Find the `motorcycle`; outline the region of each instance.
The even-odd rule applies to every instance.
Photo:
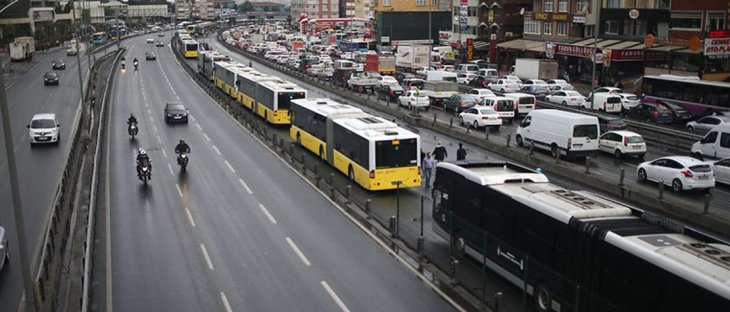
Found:
[[[122,63],[121,65],[121,69],[124,70],[125,70],[125,63]]]
[[[177,159],[178,166],[179,164],[181,168],[181,171],[186,171],[186,169],[188,162],[189,159],[187,153],[185,152],[180,152]]]
[[[138,164],[138,173],[139,179],[143,181],[146,186],[147,182],[151,177],[151,166],[150,162],[146,161],[142,161],[144,162]]]
[[[129,123],[128,130],[129,135],[134,139],[138,132],[138,128],[136,123]]]
[[[136,61],[135,60],[134,65],[135,70],[139,69],[138,68],[138,62]]]

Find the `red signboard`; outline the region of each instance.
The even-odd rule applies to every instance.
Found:
[[[593,54],[593,50],[594,50],[592,46],[581,46],[566,44],[555,44],[555,54],[573,56],[590,58]]]
[[[640,61],[644,59],[643,50],[639,49],[625,49],[623,50],[612,50],[611,55],[611,59],[615,61]]]

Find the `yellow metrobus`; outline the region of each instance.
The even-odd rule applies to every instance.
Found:
[[[240,100],[242,104],[253,112],[257,111],[256,110],[257,96],[257,86],[261,83],[268,81],[281,81],[279,77],[264,74],[252,70],[248,72],[243,74],[239,78],[240,88],[239,88],[241,95]]]
[[[265,81],[261,82],[256,85],[255,97],[256,103],[254,113],[262,117],[267,122],[273,124],[290,124],[290,116],[289,111],[292,100],[306,98],[307,91],[304,89],[292,83],[281,80],[273,80],[271,81]]]
[[[215,66],[216,70],[211,72],[213,75],[216,86],[230,96],[238,101],[241,101],[242,92],[240,86],[240,77],[241,75],[250,71],[250,67],[244,65],[239,63],[227,61],[216,61]]]
[[[193,40],[183,40],[181,44],[180,45],[181,52],[185,58],[197,58],[198,56],[198,50],[199,46],[198,42],[197,42]]]
[[[195,30],[196,25],[195,24],[191,24],[186,26],[186,30],[188,34],[193,34]]]
[[[368,114],[357,108],[326,99],[297,99],[291,101],[290,113],[291,119],[290,137],[299,144],[322,158],[339,171],[348,176],[350,180],[371,191],[386,190],[399,188],[420,187],[421,183],[420,166],[420,136],[393,123],[379,117]],[[396,182],[400,182],[399,187]]]

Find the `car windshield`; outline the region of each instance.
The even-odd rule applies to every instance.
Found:
[[[479,110],[480,114],[485,115],[493,115],[497,114],[496,110],[485,108]]]
[[[45,76],[49,78],[53,78],[57,77],[57,74],[55,73],[46,73]]]
[[[35,129],[39,129],[54,128],[55,124],[54,120],[48,119],[35,119],[37,120],[32,120],[30,127],[31,128]]]
[[[375,152],[376,168],[393,168],[417,165],[417,159],[418,155],[417,146],[417,140],[415,139],[393,140],[379,141],[375,142],[376,148]]]
[[[597,139],[598,137],[598,129],[597,125],[593,124],[587,124],[585,125],[575,125],[574,128],[573,137],[586,137],[592,139]]]
[[[643,137],[639,136],[629,136],[626,138],[628,143],[644,143],[644,141]]]
[[[700,165],[690,166],[689,169],[694,172],[698,172],[703,173],[708,172],[712,172],[711,168],[710,166],[706,164],[704,164]]]
[[[470,95],[466,94],[467,95],[461,95],[461,99],[459,100],[465,101],[469,101],[476,102],[477,100],[477,99],[474,95]]]
[[[185,109],[184,105],[182,104],[168,104],[167,107],[168,111],[184,111]]]

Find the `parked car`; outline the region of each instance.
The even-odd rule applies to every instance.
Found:
[[[620,159],[626,156],[635,156],[641,160],[647,152],[646,143],[640,134],[629,131],[621,130],[619,131],[610,131],[603,134],[599,139],[599,150],[606,153],[613,154],[616,158]]]
[[[479,101],[485,97],[496,96],[491,90],[482,88],[475,88],[467,92],[467,94],[474,95],[478,100]]]
[[[59,85],[59,75],[54,72],[46,72],[43,77],[44,79],[44,85]]]
[[[549,85],[547,82],[541,79],[527,79],[522,81],[522,85],[540,85],[548,87]]]
[[[677,123],[684,124],[691,120],[692,116],[691,112],[682,106],[678,104],[663,100],[658,100],[656,103],[663,106],[668,109],[672,118],[673,122]]]
[[[518,82],[512,80],[500,79],[499,79],[494,82],[489,84],[488,88],[493,91],[497,91],[502,93],[511,92],[516,92],[520,90],[520,86]]]
[[[463,112],[459,114],[459,120],[460,124],[467,126],[471,126],[476,129],[482,127],[490,127],[495,129],[499,129],[503,122],[499,114],[495,110],[490,107],[480,106],[469,108]]]
[[[404,106],[409,108],[409,109],[413,107],[428,109],[430,105],[430,100],[428,96],[423,92],[417,89],[412,89],[407,91],[398,98],[398,102],[400,106]]]
[[[465,110],[474,106],[478,103],[478,99],[474,95],[462,94],[453,95],[442,103],[445,110],[452,110],[456,112],[460,112]]]
[[[30,123],[26,126],[29,130],[29,137],[31,146],[41,143],[53,143],[57,144],[60,140],[60,124],[56,118],[56,114],[52,113],[40,113],[33,116]]]
[[[384,76],[381,76],[380,84],[381,86],[384,85],[393,84],[398,85],[398,81],[392,76],[386,75],[382,75]]]
[[[64,70],[66,69],[66,65],[64,61],[62,60],[57,60],[52,62],[52,69],[54,70],[61,69],[59,70]]]
[[[668,124],[672,122],[672,120],[669,112],[666,108],[662,106],[658,106],[653,103],[641,103],[641,104],[628,110],[624,110],[624,115],[637,120],[648,122],[652,122],[658,124]]]
[[[523,82],[518,76],[514,75],[505,75],[499,78],[500,79],[505,79],[517,81],[521,86],[523,83]]]
[[[558,91],[554,93],[546,96],[545,99],[546,101],[557,104],[560,104],[564,106],[581,107],[584,103],[585,99],[581,94],[576,91]]]
[[[552,85],[567,85],[572,87],[572,85],[567,81],[563,79],[550,79],[546,81],[547,84]]]
[[[405,91],[400,85],[396,84],[386,84],[381,87],[377,92],[379,99],[387,100],[389,102],[395,102]]]
[[[695,189],[707,190],[715,187],[715,177],[712,168],[709,164],[688,156],[667,156],[639,164],[637,168],[637,175],[639,182],[650,181],[664,184],[671,187],[674,191],[678,192]]]
[[[188,110],[183,103],[179,102],[167,102],[164,108],[164,119],[166,123],[177,122],[181,122],[188,123]]]
[[[404,88],[404,89],[409,90],[413,88],[422,89],[424,85],[424,80],[419,78],[406,78],[402,80],[402,84]]]
[[[546,86],[538,85],[524,85],[520,88],[519,92],[533,95],[538,99],[544,99],[549,95],[549,91]]]
[[[559,84],[555,85],[549,85],[547,88],[548,92],[552,94],[558,91],[575,91],[575,89],[572,85],[568,85]]]
[[[717,161],[711,162],[710,163],[712,166],[716,181],[716,183],[722,183],[726,185],[730,185],[730,158],[724,158]]]
[[[704,133],[709,131],[716,126],[727,123],[730,121],[729,117],[713,116],[707,116],[699,119],[695,121],[691,121],[686,124],[686,129],[691,132]]]
[[[628,126],[622,118],[611,116],[602,115],[598,115],[599,125],[601,133],[612,131],[627,130]]]

